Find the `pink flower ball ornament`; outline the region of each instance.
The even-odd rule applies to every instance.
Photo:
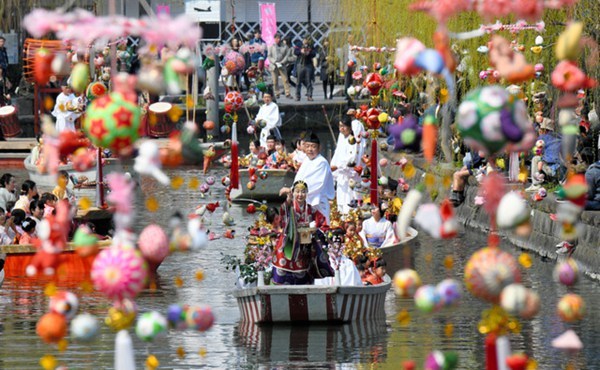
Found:
[[[50,297],[49,304],[49,308],[51,312],[57,313],[63,315],[67,320],[71,320],[76,314],[78,310],[79,305],[78,298],[74,293],[67,291],[57,291],[54,295]]]
[[[155,224],[150,224],[139,234],[138,245],[141,253],[146,260],[152,263],[162,263],[169,253],[169,240],[166,234],[162,228]]]
[[[92,266],[91,277],[95,288],[99,291],[103,293],[109,298],[115,300],[120,300],[128,298],[134,298],[146,285],[148,273],[148,264],[139,251],[132,249],[110,248],[104,250],[98,254]]]

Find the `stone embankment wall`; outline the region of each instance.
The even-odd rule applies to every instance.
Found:
[[[529,198],[528,202],[532,210],[532,233],[526,238],[521,238],[507,232],[501,232],[501,236],[521,248],[529,251],[536,252],[540,255],[552,259],[556,259],[560,256],[556,252],[556,245],[560,242],[559,235],[561,224],[551,219],[550,215],[556,212],[557,203],[554,194],[549,194],[544,200],[536,202]],[[600,280],[600,211],[584,211],[578,226],[579,243],[573,255],[586,274],[595,279]],[[460,223],[465,226],[485,232],[489,232],[489,216],[482,207],[474,205],[474,199],[479,189],[476,180],[472,176],[465,191],[465,202],[455,210]],[[398,161],[402,156],[406,156],[416,168],[416,175],[412,178],[407,180],[412,187],[421,182],[426,171],[433,174],[436,178],[436,184],[441,184],[444,177],[452,175],[456,168],[447,164],[433,165],[427,169],[427,162],[420,156],[410,156],[397,153],[387,153],[390,162]],[[403,175],[401,168],[397,166],[390,166],[388,169],[390,177],[397,178]],[[438,187],[439,193],[437,201],[450,194],[450,188],[442,189]],[[426,194],[423,201],[430,201],[430,194]],[[522,185],[515,185],[515,188],[522,189]]]

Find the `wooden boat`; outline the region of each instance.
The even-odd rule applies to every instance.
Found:
[[[241,320],[256,323],[279,323],[312,322],[339,323],[373,320],[385,320],[385,312],[384,307],[385,297],[391,285],[391,279],[386,275],[386,282],[373,286],[329,286],[307,285],[285,286],[266,286],[247,288],[236,290],[233,294],[237,300],[241,315]]]
[[[397,243],[382,247],[380,249],[383,253],[385,259],[385,254],[389,254],[399,249],[401,249],[401,247],[414,239],[418,236],[418,231],[412,227],[408,227],[407,232],[408,235],[406,236],[401,240]]]
[[[6,277],[27,277],[25,272],[26,268],[30,263],[38,248],[33,245],[28,244],[18,245],[6,245],[0,246],[0,251],[6,254],[6,257],[4,269]],[[58,267],[57,274],[68,279],[78,279],[80,280],[89,275],[94,258],[94,256],[82,257],[75,252],[75,248],[71,242],[61,254],[63,260],[62,265]],[[111,240],[99,241],[100,249],[110,247]]]
[[[41,174],[35,164],[31,163],[31,156],[27,156],[24,161],[24,167],[28,172],[30,180],[34,181],[39,189],[52,190],[56,185],[56,175],[46,174]],[[58,171],[64,170],[77,179],[84,175],[89,181],[96,181],[96,176],[97,172],[96,167],[86,171],[77,171],[74,169],[72,164],[60,165]],[[122,168],[119,160],[115,158],[105,158],[104,163],[102,167],[104,175],[121,170]]]
[[[278,194],[282,187],[292,187],[296,173],[294,171],[277,169],[256,170],[256,174],[259,178],[254,189],[248,189],[247,185],[250,180],[249,169],[239,169],[240,187],[237,189],[232,189],[230,194],[232,201],[237,202],[260,201],[282,201],[285,199]],[[259,175],[264,172],[267,178],[261,179]]]

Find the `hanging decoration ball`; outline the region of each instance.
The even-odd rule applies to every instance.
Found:
[[[437,284],[436,289],[437,293],[441,299],[441,304],[446,307],[454,306],[458,304],[462,296],[462,289],[461,284],[457,280],[451,279],[446,279]]]
[[[186,320],[186,307],[179,304],[173,304],[168,307],[167,312],[167,319],[170,327],[179,330],[185,329],[187,327]]]
[[[55,57],[54,53],[50,50],[45,48],[41,48],[36,51],[34,58],[34,78],[36,82],[40,85],[46,85],[49,81],[53,73],[51,66],[53,61]]]
[[[500,298],[500,304],[504,310],[511,314],[516,315],[525,309],[526,304],[527,292],[527,288],[521,284],[516,283],[508,285],[503,289]]]
[[[105,95],[109,92],[105,84],[99,81],[95,81],[95,82],[90,83],[87,88],[86,95],[88,100],[91,101],[95,100],[95,99]]]
[[[266,171],[263,171],[259,172],[259,178],[263,180],[267,179],[268,177],[268,172]]]
[[[137,314],[137,306],[134,301],[126,299],[117,302],[108,310],[108,314],[105,320],[106,325],[116,332],[127,329],[132,325],[134,321]]]
[[[227,125],[222,125],[220,129],[221,133],[226,135],[230,133],[231,131],[231,127]]]
[[[207,193],[210,189],[210,186],[206,183],[202,183],[199,189],[202,194],[203,194]]]
[[[251,181],[250,180],[247,184],[247,189],[250,190],[254,190],[256,185],[256,183]]]
[[[215,123],[213,121],[209,120],[205,121],[204,120],[203,127],[204,129],[208,131],[213,130],[215,127]]]
[[[216,180],[214,176],[208,176],[205,180],[206,183],[211,186],[214,185],[214,184]]]
[[[458,364],[458,354],[452,351],[442,352],[437,350],[428,354],[425,360],[424,367],[425,370],[452,370],[457,368]]]
[[[435,286],[431,285],[423,285],[417,289],[414,295],[414,299],[415,305],[420,311],[427,313],[431,312],[436,311],[441,307],[442,303],[441,298],[437,292]]]
[[[378,95],[383,85],[382,78],[380,74],[378,73],[369,73],[366,77],[364,83],[363,81],[363,86],[366,87],[372,96]]]
[[[575,294],[567,294],[560,299],[557,305],[557,310],[560,317],[563,321],[568,322],[574,322],[582,319],[585,314],[585,303],[583,299],[579,295]]]
[[[513,283],[517,283],[521,281],[521,277],[516,259],[510,254],[496,247],[485,247],[475,252],[466,264],[464,276],[466,287],[473,295],[481,299],[489,301],[493,303],[498,303],[502,289],[506,286]]]
[[[385,112],[383,112],[379,114],[378,118],[379,122],[383,124],[384,123],[388,121],[389,117],[387,113]]]
[[[70,80],[70,84],[74,91],[78,93],[84,92],[90,81],[89,68],[86,63],[77,63],[73,68],[71,73]]]
[[[378,178],[378,185],[382,186],[384,187],[388,185],[388,177],[384,175],[383,175]]]
[[[226,187],[230,185],[230,178],[227,176],[223,176],[221,180],[221,184]]]
[[[376,108],[369,108],[366,113],[367,121],[368,124],[370,129],[376,130],[380,128],[381,123],[379,120],[380,111]]]
[[[70,333],[73,338],[81,342],[90,342],[97,338],[100,330],[100,326],[98,321],[95,316],[88,313],[83,313],[78,315],[71,321],[70,328]]]
[[[225,54],[225,58],[224,58],[227,70],[231,74],[235,74],[239,73],[243,71],[245,67],[245,60],[243,55],[238,52],[232,50]]]
[[[87,225],[80,225],[77,229],[73,237],[73,244],[78,255],[83,258],[94,255],[98,254],[98,238]]]
[[[381,70],[382,66],[381,63],[377,62],[375,62],[373,66],[373,70],[377,71]]]
[[[169,240],[167,235],[161,227],[155,224],[147,225],[140,234],[138,240],[138,245],[141,253],[144,258],[151,263],[158,264],[162,263],[169,253]]]
[[[387,168],[388,163],[389,163],[387,158],[382,158],[381,160],[380,158],[379,164],[380,166],[385,168],[386,166]]]
[[[186,311],[186,321],[188,328],[203,332],[211,328],[214,322],[214,316],[211,308],[205,304],[201,306],[190,306]]]
[[[249,125],[247,128],[247,132],[249,135],[253,135],[256,131],[255,127],[253,125]]]
[[[92,102],[87,109],[83,126],[83,130],[95,146],[106,148],[119,155],[129,155],[133,150],[133,145],[139,136],[140,127],[141,109],[135,104],[125,99],[124,95],[118,92],[113,92],[109,94],[99,97]]]
[[[227,93],[224,100],[225,104],[231,105],[233,111],[238,111],[239,109],[243,108],[244,100],[242,94],[238,91],[232,90]]]
[[[571,286],[575,284],[578,280],[579,270],[577,263],[574,259],[568,257],[568,259],[557,264],[553,272],[553,276],[555,281],[567,286]]]
[[[384,152],[388,151],[389,147],[390,146],[386,143],[388,142],[383,141],[379,143],[379,149]]]
[[[402,123],[398,123],[391,125],[389,125],[387,129],[389,133],[393,138],[394,146],[395,151],[405,150],[419,152],[421,145],[421,141],[423,129],[418,124],[417,119],[411,115],[406,117]]]
[[[467,145],[476,150],[482,150],[488,154],[492,155],[502,150],[507,143],[520,143],[524,138],[526,133],[532,129],[524,102],[516,98],[503,88],[499,86],[488,86],[472,90],[459,106],[457,119],[459,132]]]
[[[62,315],[54,312],[50,312],[43,315],[38,321],[36,327],[36,332],[41,338],[44,342],[49,343],[56,343],[63,339],[66,334],[67,330],[67,322],[66,317]]]
[[[168,324],[167,320],[164,316],[159,313],[154,311],[144,313],[139,317],[137,322],[135,331],[137,336],[143,341],[149,342],[153,340],[160,334],[165,332],[168,328]]]
[[[542,45],[544,42],[544,40],[542,36],[541,35],[537,35],[539,36],[536,36],[535,40],[535,44],[538,45]]]
[[[148,266],[140,252],[134,249],[127,249],[116,247],[112,247],[107,249],[102,250],[95,259],[92,266],[91,275],[95,288],[103,293],[109,298],[116,300],[121,300],[125,298],[134,298],[144,287],[147,280],[148,270]]]
[[[250,203],[246,208],[246,212],[249,214],[254,214],[256,211],[257,210],[255,205],[252,203]]]
[[[50,297],[49,304],[49,308],[50,312],[58,313],[64,316],[67,320],[71,320],[75,316],[77,312],[79,307],[79,303],[78,298],[74,293],[67,291],[57,291],[54,295]]]
[[[409,269],[404,269],[396,272],[393,279],[393,285],[395,293],[399,296],[405,298],[412,298],[416,291],[421,285],[421,280],[418,274],[415,270]]]
[[[249,178],[250,182],[256,183],[257,181],[258,183],[258,175],[254,174],[252,174]]]
[[[527,292],[525,306],[519,313],[519,316],[525,319],[530,319],[534,317],[538,313],[540,309],[540,305],[541,305],[539,296],[536,292],[531,289],[527,289]]]

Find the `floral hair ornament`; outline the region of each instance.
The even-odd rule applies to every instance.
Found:
[[[303,190],[307,190],[308,192],[308,187],[306,183],[307,182],[301,181],[303,180],[299,180],[295,182],[294,183],[292,187],[294,189],[299,188],[297,189]]]

